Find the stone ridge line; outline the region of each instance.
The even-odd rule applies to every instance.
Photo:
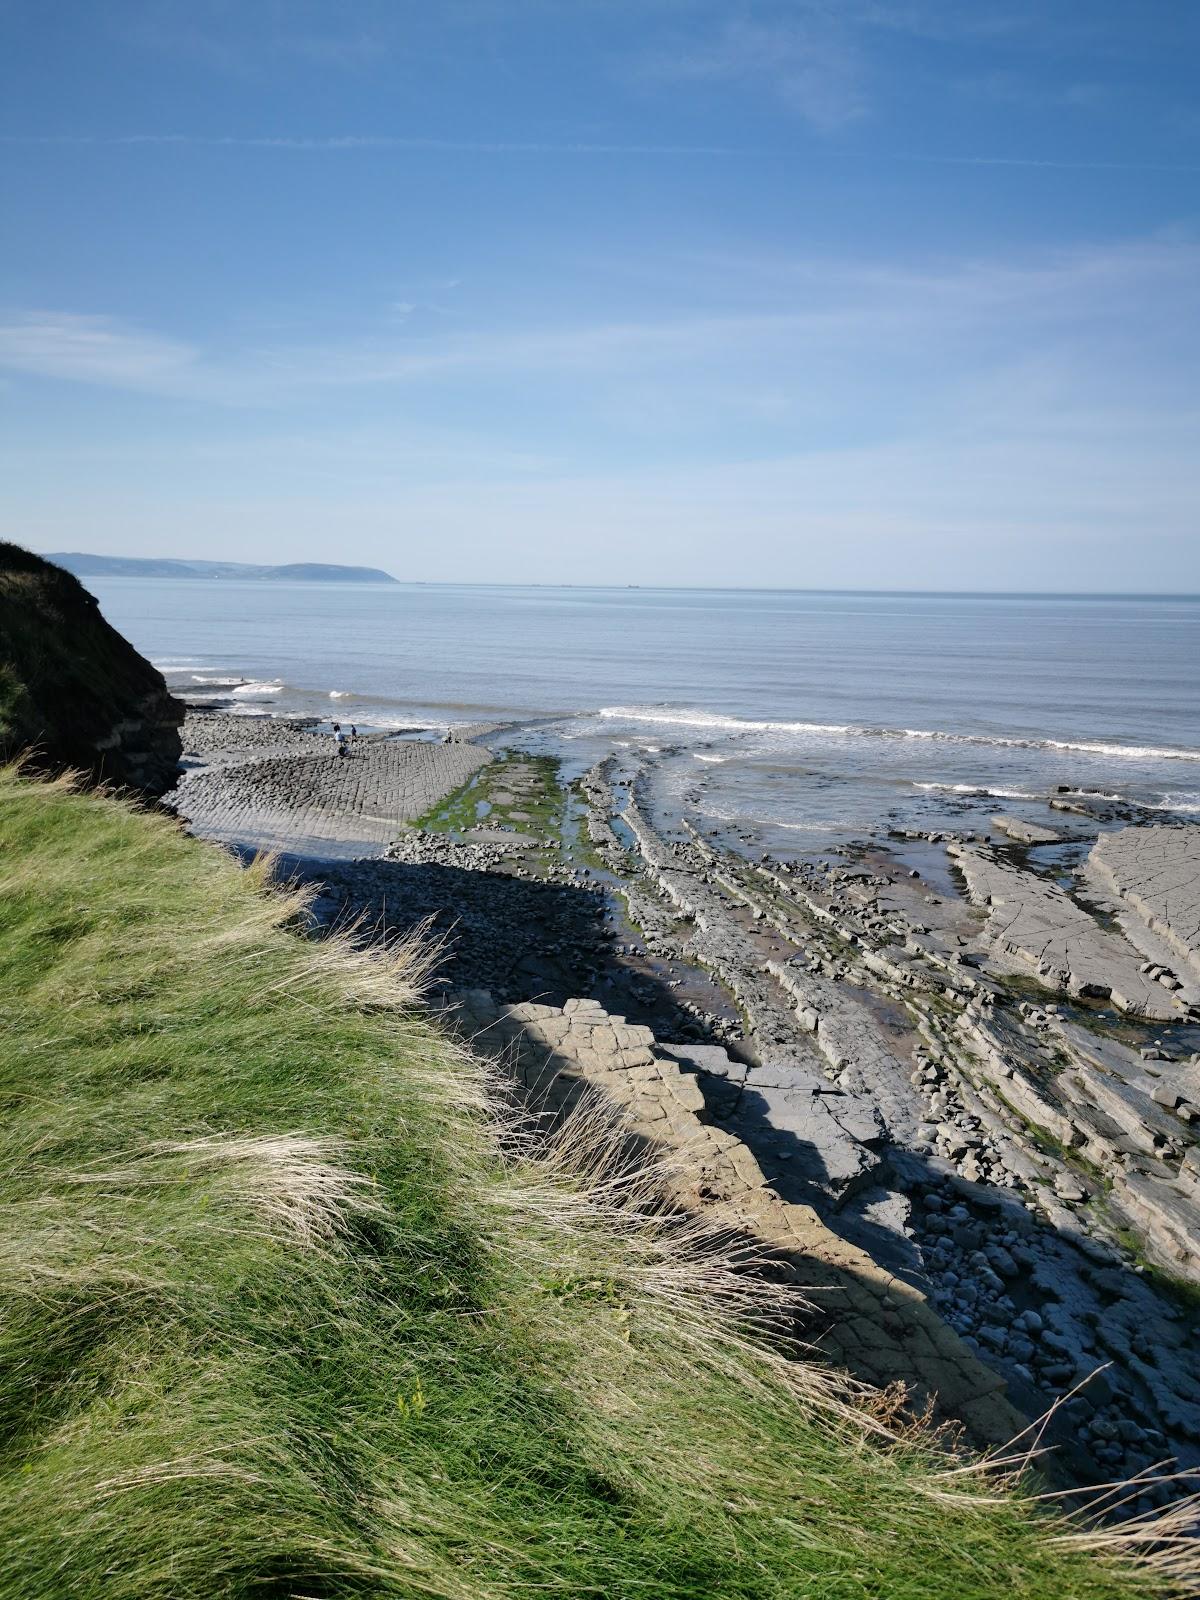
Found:
[[[333,854],[378,855],[392,842],[403,824],[424,814],[492,759],[487,751],[461,743],[437,744],[421,741],[359,740],[346,758],[338,758],[332,738],[311,736],[311,748],[222,764],[184,776],[170,799],[197,833],[240,843],[286,849],[319,840]]]
[[[671,1150],[685,1158],[667,1180],[671,1199],[761,1243],[766,1253],[791,1262],[795,1280],[811,1298],[814,1351],[879,1389],[901,1381],[918,1409],[931,1399],[944,1419],[960,1421],[977,1448],[1004,1446],[1027,1427],[1027,1419],[1006,1399],[1004,1380],[984,1364],[928,1304],[924,1295],[827,1227],[811,1206],[785,1202],[771,1187],[750,1149],[732,1133],[703,1120],[706,1101],[694,1075],[682,1069],[647,1027],[631,1026],[592,999],[571,999],[561,1008],[535,1004],[496,1006],[487,991],[460,992],[448,1017],[473,1048],[503,1060],[533,1110],[561,1115],[587,1084],[622,1109],[631,1131],[653,1151]]]

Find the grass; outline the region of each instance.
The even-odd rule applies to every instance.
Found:
[[[0,968],[3,1250],[0,1337],[0,1596],[14,1600],[266,1600],[371,1597],[812,1600],[1114,1600],[1167,1593],[1167,1579],[1134,1562],[1146,1533],[1116,1547],[1014,1488],[955,1473],[924,1432],[891,1440],[871,1411],[815,1368],[757,1345],[750,1325],[761,1291],[702,1230],[656,1212],[644,1181],[615,1178],[598,1135],[538,1145],[498,1115],[483,1067],[450,1045],[414,1003],[422,956],[412,946],[366,954],[298,931],[300,903],[156,814],[0,771]]]

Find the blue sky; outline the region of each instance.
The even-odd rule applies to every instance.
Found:
[[[361,560],[411,578],[882,587],[1200,590],[1200,5],[1184,0],[425,0],[0,0],[0,532],[38,548],[235,558]]]

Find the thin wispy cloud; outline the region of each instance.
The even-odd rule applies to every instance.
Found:
[[[443,138],[353,134],[322,136],[280,135],[202,135],[167,133],[140,133],[123,135],[33,134],[0,134],[0,147],[128,148],[151,147],[278,151],[286,153],[347,153],[381,151],[407,153],[503,155],[760,158],[768,146],[640,143],[567,142],[504,140],[456,140]],[[977,168],[1020,168],[1070,171],[1200,173],[1200,162],[1182,162],[938,153],[905,153],[890,151],[869,158],[890,163]],[[859,165],[866,159],[860,152],[827,151],[824,158]]]
[[[771,95],[814,128],[826,134],[840,130],[864,115],[867,108],[861,60],[848,31],[824,8],[806,7],[804,16],[772,23],[739,16],[705,37],[681,37],[641,57],[634,65],[634,75],[648,82],[702,85],[731,85]]]
[[[175,133],[136,133],[121,135],[0,134],[0,142],[5,145],[122,148],[145,146],[276,150],[286,152],[365,152],[378,151],[515,155],[717,156],[736,153],[728,146],[718,145],[573,141],[460,139],[361,134],[318,136],[286,135],[206,135]]]
[[[1071,171],[1158,172],[1194,173],[1200,171],[1200,163],[1187,163],[1093,159],[1074,160],[1049,157],[1026,157],[959,154],[893,154],[887,158],[893,161],[929,165],[1003,168],[1007,167]]]
[[[723,86],[783,106],[820,134],[836,134],[872,115],[882,121],[895,106],[897,44],[925,55],[923,90],[932,105],[964,100],[1022,111],[1098,117],[1119,114],[1120,103],[1136,104],[1128,71],[1129,31],[1103,4],[1080,6],[1073,0],[1012,0],[1002,5],[973,6],[950,0],[747,0],[737,7],[703,3],[689,7],[649,6],[673,31],[633,56],[630,69],[635,81],[683,86]],[[1200,42],[1200,28],[1194,8],[1175,7],[1169,33],[1180,61]],[[1165,125],[1184,109],[1165,86],[1144,108]],[[1159,5],[1152,26],[1161,32],[1171,8]],[[990,64],[998,46],[1007,58],[1002,68]],[[1064,60],[1072,65],[1072,76],[1062,79]],[[969,70],[986,61],[987,70]]]
[[[0,368],[37,377],[123,388],[175,392],[185,388],[198,359],[198,351],[188,343],[127,326],[105,317],[57,311],[31,311],[0,325]]]
[[[1087,395],[1119,356],[1119,388],[1162,361],[1161,393],[1170,372],[1186,364],[1184,330],[1196,324],[1200,244],[1180,238],[1147,240],[1038,258],[907,265],[798,257],[698,256],[676,264],[695,286],[725,286],[723,308],[703,314],[571,319],[557,325],[411,326],[416,301],[390,301],[354,337],[312,343],[255,341],[242,332],[235,355],[107,317],[59,311],[30,312],[0,321],[0,369],[24,375],[186,399],[221,407],[286,409],[318,399],[387,390],[453,394],[498,384],[554,408],[558,386],[570,383],[596,405],[611,386],[654,384],[664,412],[694,410],[696,394],[715,415],[729,394],[742,413],[782,414],[778,396],[791,394],[793,414],[861,408],[887,383],[920,392],[929,407],[971,373],[977,377],[1054,348],[1068,395]],[[929,364],[932,349],[941,350],[941,374]]]
[[[171,133],[136,133],[121,135],[44,134],[0,134],[0,146],[116,149],[150,147],[278,151],[286,153],[345,153],[387,151],[406,153],[507,155],[760,158],[769,146],[644,143],[611,143],[588,141],[457,140],[444,138],[356,134],[320,136],[286,135],[202,135]],[[1047,169],[1067,171],[1193,173],[1200,171],[1200,162],[1179,162],[938,153],[904,153],[888,151],[868,158],[893,163],[958,167]],[[824,158],[859,166],[866,158],[859,152],[827,151]]]

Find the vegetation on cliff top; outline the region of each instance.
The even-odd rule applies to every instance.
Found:
[[[1071,1543],[1068,1526],[1024,1497],[951,1473],[923,1435],[891,1443],[812,1368],[758,1352],[736,1325],[751,1287],[595,1170],[575,1143],[539,1152],[492,1119],[483,1074],[411,1004],[414,952],[362,954],[294,931],[298,904],[158,815],[0,772],[0,1006],[6,1031],[0,1192],[6,1215],[0,1372],[0,1595],[17,1600],[210,1600],[219,1597],[437,1596],[449,1600],[712,1598],[1100,1600],[1166,1592],[1162,1578]]]

